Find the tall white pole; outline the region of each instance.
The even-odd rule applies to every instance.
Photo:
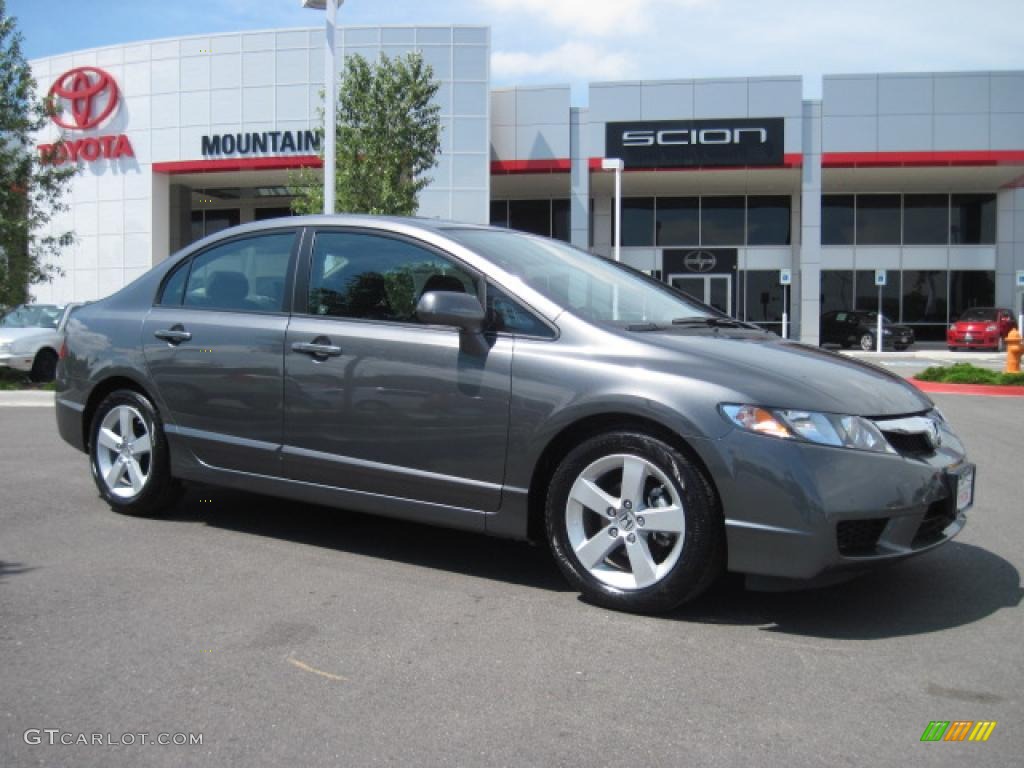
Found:
[[[621,261],[621,236],[622,224],[621,220],[622,212],[622,178],[623,164],[621,159],[615,167],[615,186],[614,191],[615,209],[614,250],[614,259],[617,263]]]
[[[882,302],[883,288],[879,285],[878,294],[877,332],[876,349],[880,354],[883,350],[883,329]]]
[[[325,132],[324,138],[325,146],[323,175],[324,179],[324,213],[330,215],[335,213],[336,182],[336,72],[335,51],[336,17],[337,6],[345,0],[326,0],[326,22],[324,59],[325,65],[325,97],[324,110]]]

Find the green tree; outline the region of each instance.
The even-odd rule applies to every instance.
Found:
[[[341,212],[401,215],[414,215],[418,208],[418,194],[432,180],[425,174],[435,165],[440,143],[439,107],[431,102],[439,87],[431,69],[417,52],[391,59],[384,55],[373,65],[357,54],[348,58],[338,97],[336,156],[336,209]],[[304,170],[294,176],[292,209],[297,213],[317,213],[323,210],[323,185],[311,171]]]
[[[8,15],[5,0],[0,0],[0,305],[14,305],[29,300],[29,286],[50,279],[61,271],[50,262],[74,239],[71,232],[52,234],[44,231],[51,217],[68,208],[63,199],[69,178],[77,171],[74,166],[59,168],[43,161],[35,147],[34,134],[43,128],[53,111],[52,103],[36,97],[36,84],[22,52],[22,37],[16,26],[16,19]]]

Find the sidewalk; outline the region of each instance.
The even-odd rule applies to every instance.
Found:
[[[55,402],[55,396],[53,391],[37,391],[27,390],[25,391],[0,391],[0,408],[5,407],[53,407]]]

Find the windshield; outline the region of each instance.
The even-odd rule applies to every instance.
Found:
[[[993,321],[997,318],[995,309],[989,308],[973,308],[964,312],[960,318],[961,321]]]
[[[639,324],[668,325],[683,318],[703,318],[715,316],[712,312],[655,281],[598,256],[592,255],[560,242],[514,232],[468,229],[450,229],[446,234],[522,280],[554,303],[587,320],[621,326]]]
[[[22,305],[10,311],[0,321],[0,327],[7,328],[56,328],[61,314],[61,308],[51,305]]]

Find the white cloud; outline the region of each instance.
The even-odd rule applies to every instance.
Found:
[[[659,6],[670,8],[682,8],[705,4],[709,0],[483,0],[484,5],[498,11],[534,17],[552,26],[583,35],[593,36],[632,35],[648,31],[657,25],[653,12]]]
[[[555,76],[561,79],[620,79],[628,76],[633,72],[634,66],[630,58],[619,52],[608,52],[588,43],[569,41],[552,50],[534,53],[496,51],[492,57],[492,70],[496,79],[525,78],[542,75]]]

